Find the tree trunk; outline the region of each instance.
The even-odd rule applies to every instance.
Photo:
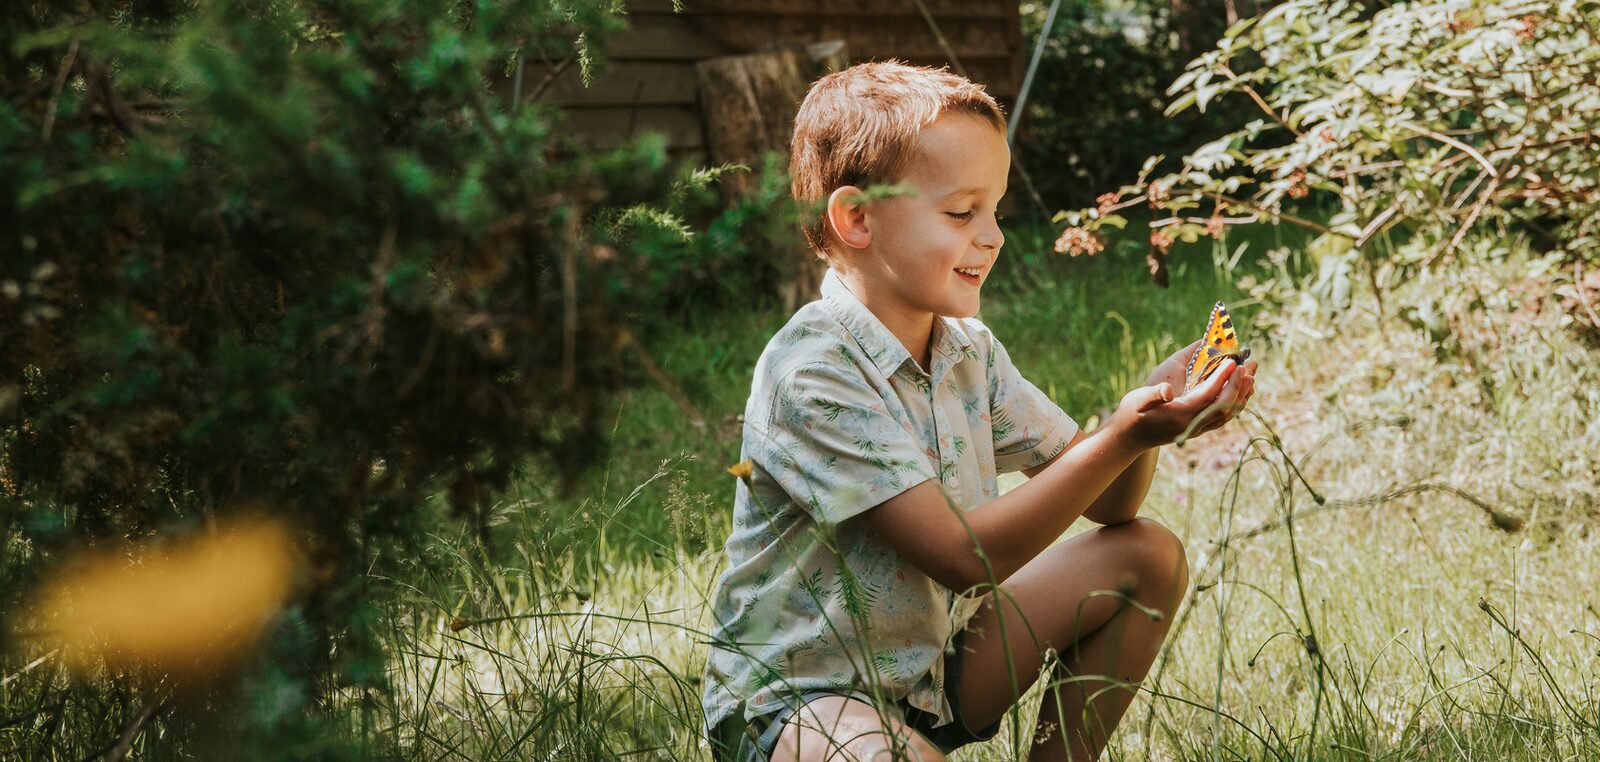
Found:
[[[737,163],[750,167],[752,172],[721,175],[718,184],[724,203],[729,203],[751,189],[765,153],[774,151],[787,155],[796,111],[810,84],[817,78],[848,65],[843,43],[835,41],[803,45],[788,45],[753,54],[708,59],[696,65],[702,115],[707,131],[708,154],[712,164]],[[782,268],[788,275],[779,290],[787,310],[816,295],[825,266],[808,251],[798,229],[794,231],[792,252],[774,252],[794,266]]]

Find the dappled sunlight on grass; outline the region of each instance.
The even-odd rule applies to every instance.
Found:
[[[1359,304],[1336,327],[1312,310],[1285,310],[1277,319],[1302,323],[1285,335],[1325,334],[1321,344],[1294,346],[1248,337],[1265,355],[1251,412],[1227,429],[1165,450],[1145,511],[1185,538],[1193,583],[1161,659],[1112,740],[1109,759],[1340,758],[1379,755],[1402,759],[1583,757],[1600,751],[1594,688],[1600,678],[1600,619],[1591,559],[1600,557],[1600,532],[1594,532],[1593,427],[1600,418],[1600,363],[1560,329],[1556,312],[1521,327],[1534,341],[1472,344],[1480,329],[1500,319],[1493,310],[1457,314],[1459,341],[1448,350],[1393,319],[1381,325]],[[490,565],[468,553],[465,540],[439,541],[458,577],[412,592],[392,638],[401,662],[391,727],[418,748],[480,756],[516,755],[538,737],[544,750],[704,759],[699,704],[711,591],[723,561],[715,536],[726,529],[727,462],[704,459],[661,461],[654,475],[613,469],[609,504],[587,500],[577,514],[590,516],[592,541],[542,545],[559,531],[519,539],[520,563]],[[1014,356],[1042,386],[1070,372],[1037,343],[1012,341]],[[1010,760],[1021,744],[1007,722],[999,738],[956,754],[962,760]],[[620,524],[648,514],[675,528],[665,540],[640,547]],[[1034,335],[1098,320],[1085,283],[1082,304]],[[1125,342],[1088,361],[1142,367],[1148,360]],[[1495,359],[1475,377],[1462,375],[1463,352]],[[698,493],[687,473],[711,472],[715,493]],[[1042,689],[1035,687],[1020,708],[1026,733]],[[1183,308],[1132,304],[1129,315]],[[1019,301],[1061,292],[1034,286]],[[1029,331],[1019,305],[1012,335]],[[562,514],[545,511],[540,526],[560,523]],[[1146,345],[1167,341],[1142,327]]]
[[[519,564],[488,564],[466,537],[437,537],[433,552],[454,575],[428,586],[398,585],[403,602],[387,640],[394,651],[392,700],[383,705],[396,742],[429,754],[490,758],[523,756],[536,752],[601,759],[642,752],[661,758],[693,758],[702,753],[700,678],[708,635],[710,584],[721,561],[720,553],[677,546],[637,556],[606,548],[604,541],[547,548],[536,535],[518,544]]]

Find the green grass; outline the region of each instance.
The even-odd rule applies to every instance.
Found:
[[[1592,560],[1600,556],[1600,532],[1592,532],[1600,458],[1587,443],[1600,433],[1600,372],[1593,350],[1582,347],[1558,326],[1558,314],[1541,312],[1519,327],[1519,341],[1497,339],[1515,298],[1453,313],[1455,336],[1442,346],[1391,317],[1380,320],[1369,298],[1331,322],[1313,301],[1272,301],[1274,336],[1250,338],[1247,301],[1239,305],[1247,339],[1258,343],[1264,358],[1254,416],[1178,449],[1166,447],[1146,511],[1177,531],[1189,547],[1193,585],[1156,669],[1113,739],[1108,759],[1586,759],[1600,755],[1600,589]],[[440,535],[437,554],[458,557],[456,578],[397,583],[407,602],[393,619],[395,651],[402,656],[391,701],[382,705],[381,741],[408,756],[485,759],[537,754],[578,760],[625,757],[706,759],[699,735],[700,673],[709,629],[707,606],[721,564],[731,482],[720,469],[736,455],[736,441],[687,429],[665,396],[637,391],[617,419],[622,446],[610,463],[604,499],[530,505],[504,531],[515,533],[518,561],[489,565],[472,552],[467,536]],[[1119,395],[1155,358],[1188,341],[1214,298],[1240,297],[1203,248],[1174,258],[1174,288],[1159,292],[1144,281],[1140,251],[1082,260],[1016,256],[986,296],[985,317],[1018,358],[1019,365],[1074,415],[1087,420]],[[730,415],[742,407],[747,368],[782,314],[697,327],[664,352],[662,365],[681,378],[708,415]],[[1389,294],[1392,305],[1441,294],[1473,295],[1518,277],[1513,270],[1452,274]],[[958,760],[1016,759],[1025,750],[1037,689],[992,742],[960,751]]]
[[[1213,300],[1226,298],[1263,363],[1251,415],[1216,433],[1164,451],[1144,512],[1175,529],[1188,547],[1192,585],[1153,673],[1113,738],[1107,759],[1527,760],[1600,758],[1600,530],[1600,450],[1600,355],[1574,338],[1526,259],[1442,272],[1393,288],[1381,314],[1369,293],[1334,318],[1303,290],[1245,296],[1234,282],[1270,246],[1304,249],[1304,238],[1262,227],[1246,231],[1250,246],[1232,273],[1217,264],[1241,242],[1176,249],[1170,290],[1150,286],[1135,237],[1097,257],[1072,259],[1048,253],[1048,240],[1014,230],[982,313],[1027,375],[1081,421],[1092,422],[1164,354],[1196,337]],[[410,759],[706,759],[699,702],[712,596],[728,525],[733,482],[721,469],[738,456],[734,415],[742,410],[755,357],[788,316],[770,308],[691,321],[649,351],[712,423],[696,430],[666,393],[646,384],[618,401],[614,455],[569,497],[531,472],[497,503],[492,558],[466,529],[443,519],[426,552],[371,582],[386,606],[378,620],[390,655],[384,689],[338,692],[335,709],[368,754]],[[46,667],[3,675],[0,696],[24,722],[0,729],[0,756],[42,758],[65,738],[112,738],[125,699],[110,692],[59,693],[76,706],[55,710],[36,687]],[[993,741],[958,752],[957,760],[1014,760],[1023,753],[1040,693],[1035,688]],[[1426,300],[1448,315],[1449,336],[1439,343],[1395,317]],[[167,759],[153,730],[133,747]]]

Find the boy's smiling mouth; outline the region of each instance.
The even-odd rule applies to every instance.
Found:
[[[981,282],[982,268],[976,267],[971,268],[955,268],[954,270],[965,280],[971,283],[976,284]]]

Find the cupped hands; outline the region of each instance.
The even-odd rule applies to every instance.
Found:
[[[1121,428],[1133,443],[1146,449],[1174,442],[1180,438],[1190,438],[1219,428],[1239,415],[1253,394],[1257,362],[1251,361],[1239,366],[1233,359],[1225,360],[1219,368],[1193,389],[1183,392],[1185,370],[1189,359],[1201,343],[1196,341],[1168,358],[1151,373],[1144,386],[1134,389],[1124,396],[1110,423]]]

